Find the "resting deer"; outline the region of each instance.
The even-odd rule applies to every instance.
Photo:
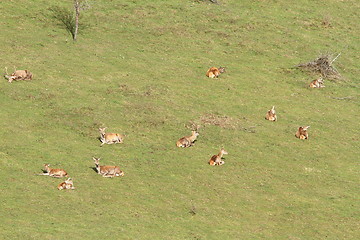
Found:
[[[223,67],[215,68],[217,67],[212,67],[209,69],[208,70],[206,74],[207,77],[212,78],[217,78],[220,74],[225,72],[225,68]]]
[[[228,154],[228,153],[223,147],[217,155],[214,155],[210,158],[209,163],[212,166],[219,165],[223,165],[225,163],[222,159],[223,155]]]
[[[194,143],[199,135],[199,133],[197,131],[193,130],[192,133],[192,135],[190,136],[183,137],[179,139],[176,143],[176,146],[179,147],[190,147],[195,144]]]
[[[93,157],[93,158],[97,172],[104,177],[113,177],[124,176],[124,172],[120,170],[121,169],[117,166],[100,166],[99,163],[100,158],[97,158]]]
[[[114,133],[105,133],[105,129],[107,128],[99,128],[100,136],[100,141],[102,142],[100,146],[104,145],[106,142],[106,144],[123,143],[123,140],[124,136],[120,134]]]
[[[5,77],[8,81],[10,83],[14,80],[32,80],[33,75],[32,74],[30,71],[26,70],[16,70],[10,75],[8,74],[7,69],[5,66],[6,73]]]
[[[302,140],[307,139],[308,139],[308,134],[307,129],[311,126],[307,126],[303,127],[299,127],[299,128],[295,135],[296,137],[302,139]]]
[[[275,110],[275,106],[273,106],[272,109],[271,109],[267,111],[265,119],[271,121],[277,121],[277,118]]]
[[[58,190],[69,189],[73,190],[74,189],[76,188],[73,185],[73,180],[70,178],[68,178],[68,179],[58,185]]]
[[[309,86],[311,87],[309,88],[321,88],[326,87],[322,84],[324,84],[324,82],[321,76],[320,78],[316,79],[311,82]]]
[[[50,168],[50,164],[44,164],[45,172],[40,174],[36,174],[39,175],[45,175],[58,178],[64,177],[68,177],[68,175],[66,171],[62,169],[56,169]]]

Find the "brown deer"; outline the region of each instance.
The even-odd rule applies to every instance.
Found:
[[[324,82],[321,76],[320,78],[313,80],[309,85],[310,88],[322,88],[326,86],[324,86]]]
[[[207,77],[212,78],[217,78],[220,74],[225,72],[225,68],[223,67],[215,68],[217,67],[212,67],[209,69],[208,70],[206,74]]]
[[[68,177],[68,175],[66,171],[62,169],[56,169],[50,168],[50,164],[44,164],[44,171],[46,172],[39,174],[36,175],[45,175],[58,178],[64,177]]]
[[[222,160],[223,156],[224,155],[229,153],[227,152],[223,147],[217,155],[214,155],[210,158],[209,163],[212,166],[219,165],[223,165],[225,162]]]
[[[108,177],[112,178],[113,177],[124,176],[124,172],[120,170],[121,169],[117,166],[100,166],[99,163],[100,158],[97,158],[93,157],[93,158],[97,172],[104,177]]]
[[[277,116],[275,110],[275,106],[273,106],[272,109],[268,110],[266,114],[265,119],[271,121],[277,121]]]
[[[99,128],[100,136],[100,141],[102,142],[100,146],[104,145],[106,142],[106,144],[110,144],[123,143],[124,136],[120,134],[114,133],[105,133],[105,129],[107,128]]]
[[[58,190],[69,189],[73,190],[74,189],[76,188],[73,185],[73,180],[70,178],[68,178],[68,179],[58,185]]]
[[[295,135],[298,138],[303,140],[308,139],[308,134],[307,129],[311,126],[306,126],[304,127],[299,127]]]
[[[11,83],[14,80],[32,80],[33,75],[32,74],[30,71],[26,70],[16,70],[10,75],[8,74],[7,69],[5,66],[6,72],[5,78],[9,81],[7,82]]]
[[[194,144],[194,143],[199,135],[199,133],[195,130],[193,130],[191,136],[186,136],[181,138],[176,142],[176,146],[179,147],[184,147],[184,148],[193,146]]]

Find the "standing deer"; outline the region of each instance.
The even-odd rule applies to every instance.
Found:
[[[228,154],[228,153],[223,147],[217,155],[214,155],[210,158],[209,163],[212,166],[219,165],[223,165],[225,163],[222,159],[223,155]]]
[[[45,175],[58,178],[64,177],[68,177],[68,175],[66,171],[62,169],[56,169],[50,168],[50,164],[44,164],[44,166],[45,172],[40,174],[36,174],[39,175]]]
[[[275,106],[273,106],[272,109],[268,110],[266,114],[265,119],[271,121],[277,121],[277,118],[275,110]]]
[[[97,158],[93,157],[93,158],[97,172],[104,177],[108,177],[112,178],[113,177],[124,176],[124,172],[120,170],[121,169],[117,166],[100,166],[99,163],[100,158]]]
[[[196,141],[197,137],[198,135],[199,137],[199,133],[195,130],[193,130],[191,136],[186,136],[181,138],[176,142],[176,146],[179,147],[184,147],[184,148],[193,146],[195,141]]]
[[[105,143],[108,144],[123,143],[123,140],[124,136],[120,134],[114,133],[105,133],[105,131],[106,127],[104,128],[99,128],[100,136],[100,141],[102,142],[100,146],[104,145]]]
[[[298,138],[303,140],[308,139],[308,134],[307,129],[311,126],[306,126],[304,127],[299,127],[295,135]]]
[[[225,72],[225,68],[223,67],[215,68],[217,67],[212,67],[209,69],[208,70],[206,74],[207,77],[212,78],[217,78],[220,74]]]
[[[58,185],[58,190],[69,189],[73,190],[74,189],[76,188],[73,185],[73,180],[70,178],[68,178],[68,179]]]

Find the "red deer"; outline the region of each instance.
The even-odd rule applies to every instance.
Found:
[[[215,68],[217,67],[212,67],[207,71],[206,76],[210,78],[217,78],[220,74],[225,72],[225,68],[223,67]]]
[[[45,172],[40,174],[36,174],[39,175],[45,175],[58,178],[64,177],[68,177],[68,175],[66,171],[62,169],[56,169],[50,168],[50,164],[44,164]]]
[[[68,178],[68,179],[58,185],[58,190],[69,189],[73,190],[74,189],[76,188],[73,185],[73,180],[70,178]]]
[[[217,155],[214,155],[210,158],[209,163],[212,166],[219,165],[223,165],[225,163],[222,159],[222,158],[224,154],[228,154],[228,153],[223,147]]]
[[[307,129],[311,126],[307,126],[303,127],[299,127],[298,130],[295,135],[296,137],[303,140],[308,139],[308,134]]]
[[[14,80],[32,80],[33,75],[32,74],[30,71],[26,70],[16,70],[9,76],[7,72],[7,68],[4,69],[6,69],[6,73],[5,78],[9,80],[7,81],[10,83]]]
[[[93,157],[93,158],[97,172],[104,177],[108,177],[112,178],[113,177],[124,176],[124,172],[120,170],[121,169],[117,166],[100,166],[99,163],[100,158],[97,158]]]
[[[271,121],[277,121],[277,117],[276,115],[275,108],[273,105],[272,109],[271,109],[267,111],[265,119]]]
[[[311,82],[309,86],[311,87],[309,88],[321,88],[326,87],[322,84],[324,84],[324,82],[321,76],[320,78],[316,79]]]
[[[190,147],[195,144],[194,143],[199,135],[199,134],[196,130],[192,131],[192,135],[190,136],[183,137],[179,139],[176,143],[176,146],[179,147]]]
[[[108,144],[123,143],[123,140],[124,136],[120,134],[114,133],[105,133],[105,129],[107,128],[99,128],[100,136],[100,141],[102,142],[100,146],[104,145],[105,143]]]

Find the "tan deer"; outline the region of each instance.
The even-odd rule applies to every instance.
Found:
[[[275,106],[273,106],[272,109],[268,110],[266,114],[265,119],[271,121],[277,121],[277,116],[275,110]]]
[[[212,78],[217,78],[220,74],[225,72],[225,68],[223,67],[215,68],[217,67],[212,67],[209,69],[208,70],[206,74],[207,77]]]
[[[99,128],[100,136],[100,141],[102,142],[100,146],[104,145],[105,143],[108,144],[123,143],[123,140],[124,136],[120,134],[114,133],[105,133],[105,129],[107,128]]]
[[[303,140],[308,139],[308,134],[307,129],[311,126],[306,126],[304,127],[299,127],[295,135],[298,138]]]
[[[62,169],[56,169],[50,168],[50,164],[44,164],[44,171],[46,172],[39,174],[36,175],[45,175],[58,178],[64,177],[68,177],[68,175],[66,171]]]
[[[30,71],[26,70],[16,70],[10,75],[8,74],[7,69],[5,66],[6,73],[5,77],[8,81],[10,83],[14,80],[32,80],[33,75],[32,74]]]
[[[68,179],[58,185],[58,190],[69,189],[73,190],[74,189],[76,188],[73,185],[73,180],[70,178],[68,178]]]
[[[324,86],[324,82],[321,76],[320,78],[313,80],[309,85],[310,88],[322,88],[326,86]]]
[[[209,163],[212,166],[219,165],[223,165],[225,162],[222,160],[223,156],[224,155],[229,153],[227,152],[223,147],[217,155],[214,155],[210,158]]]
[[[104,177],[113,177],[124,176],[124,172],[120,170],[121,169],[117,166],[100,166],[99,163],[100,158],[97,158],[93,157],[93,158],[97,172]]]
[[[192,133],[192,135],[190,136],[183,137],[179,139],[176,143],[176,146],[179,147],[184,147],[184,148],[193,146],[194,144],[194,143],[199,135],[199,133],[195,130],[193,130]]]

